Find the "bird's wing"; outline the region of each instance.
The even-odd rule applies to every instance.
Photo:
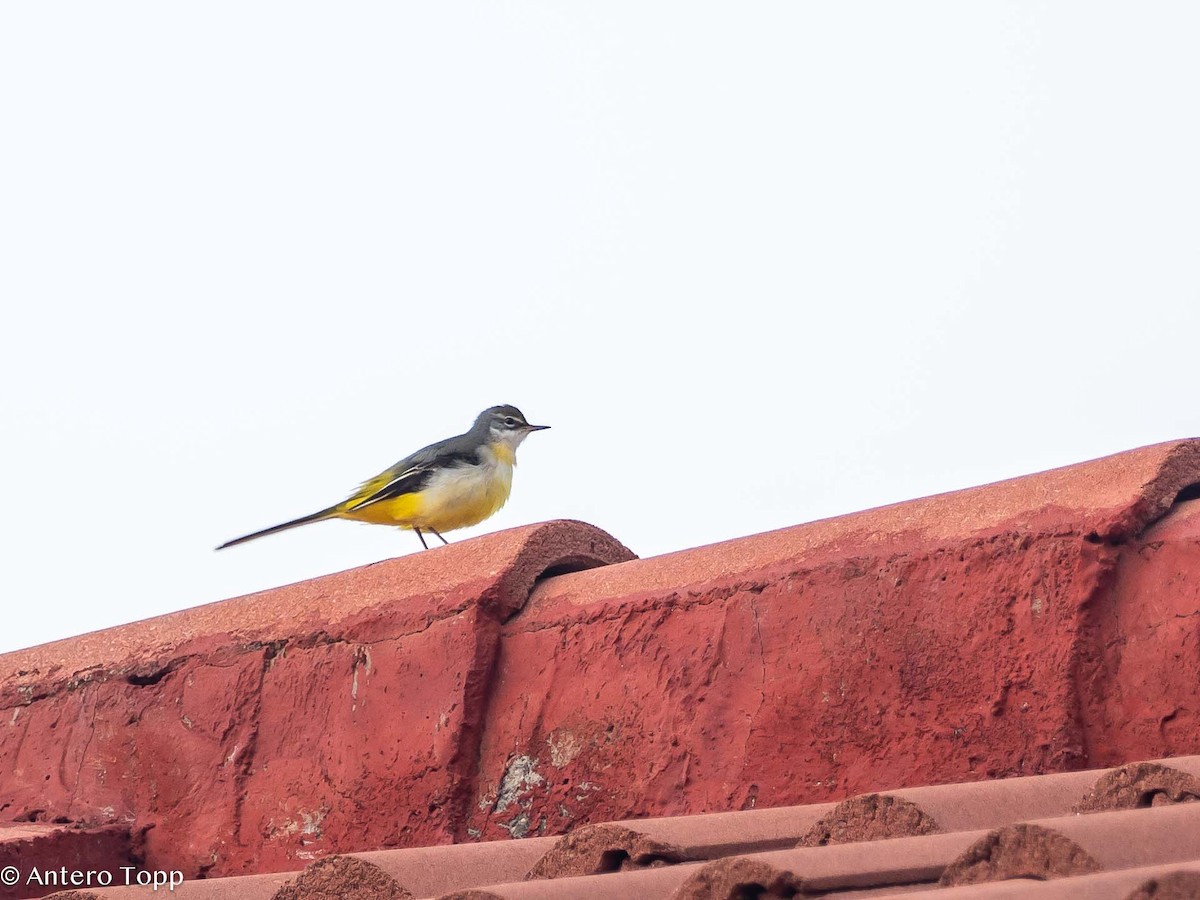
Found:
[[[442,441],[419,450],[363,484],[356,492],[341,505],[341,511],[355,511],[379,502],[418,492],[425,486],[434,472],[448,467],[474,464],[478,461],[472,445],[464,445],[460,437]]]

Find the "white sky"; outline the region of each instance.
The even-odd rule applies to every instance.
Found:
[[[465,429],[484,406],[508,402],[554,428],[524,444],[509,506],[469,535],[561,516],[592,521],[646,556],[1028,472],[1200,432],[1195,343],[1200,323],[1200,6],[1193,3],[394,3],[6,3],[0,6],[0,411],[3,476],[1,651],[319,575],[420,548],[413,534],[346,522],[323,523],[214,554],[218,542],[328,505],[410,450]]]

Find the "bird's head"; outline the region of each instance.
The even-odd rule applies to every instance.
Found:
[[[529,424],[519,409],[510,405],[500,405],[488,409],[481,413],[476,422],[476,428],[486,427],[489,443],[500,443],[514,451],[531,432],[547,429],[551,426]]]

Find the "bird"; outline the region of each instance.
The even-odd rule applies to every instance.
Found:
[[[545,425],[531,425],[514,405],[497,405],[482,411],[468,431],[418,450],[367,481],[347,499],[323,510],[227,541],[215,549],[220,550],[300,526],[330,519],[345,519],[399,527],[414,531],[425,549],[429,549],[423,533],[427,530],[448,545],[441,532],[472,526],[490,517],[504,505],[510,495],[516,450],[529,434],[550,428]]]

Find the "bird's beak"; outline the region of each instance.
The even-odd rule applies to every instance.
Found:
[[[534,431],[546,430],[551,427],[547,425],[528,425],[526,426],[531,432]]]

